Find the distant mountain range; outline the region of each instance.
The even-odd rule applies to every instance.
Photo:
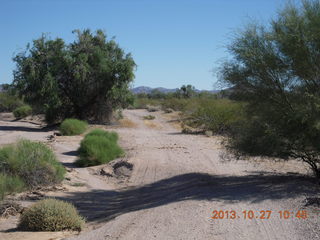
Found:
[[[130,90],[135,94],[144,93],[148,94],[152,92],[153,90],[157,90],[163,93],[169,93],[177,91],[180,88],[170,89],[161,87],[153,88],[145,86],[141,86],[133,88]],[[218,90],[199,90],[197,89],[194,91],[199,92],[205,92],[216,93],[220,91]]]

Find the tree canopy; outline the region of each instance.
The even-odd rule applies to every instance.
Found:
[[[248,102],[247,112],[249,120],[233,132],[233,144],[242,151],[252,154],[262,154],[275,157],[291,157],[300,159],[309,164],[316,175],[320,178],[320,87],[320,1],[304,1],[302,7],[297,7],[291,4],[287,5],[268,26],[264,26],[256,24],[250,25],[237,35],[229,46],[229,50],[233,58],[222,66],[221,71],[223,81],[236,90],[238,99]]]
[[[101,122],[105,122],[109,120],[112,109],[119,107],[125,106],[129,99],[128,95],[129,93],[128,88],[130,83],[134,78],[135,63],[131,55],[124,52],[113,39],[107,40],[106,36],[103,31],[98,30],[94,33],[87,29],[82,31],[78,30],[73,31],[76,35],[76,40],[70,44],[66,44],[63,39],[59,38],[52,40],[43,34],[39,39],[34,40],[32,45],[28,45],[26,50],[13,57],[17,67],[14,72],[14,85],[27,102],[33,105],[39,111],[45,112],[47,120],[51,122],[69,117],[74,117]]]

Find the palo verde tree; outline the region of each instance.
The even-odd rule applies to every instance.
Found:
[[[195,87],[189,84],[187,85],[182,85],[179,90],[178,88],[174,94],[176,97],[181,98],[190,98],[195,96],[196,95],[196,91]]]
[[[59,38],[52,40],[44,35],[41,38],[34,40],[32,46],[28,45],[26,50],[15,57],[14,60],[17,66],[14,72],[14,85],[27,102],[35,107],[39,111],[45,112],[47,121],[52,122],[68,117],[104,122],[108,121],[114,108],[125,106],[127,101],[129,92],[128,87],[134,76],[135,63],[130,54],[126,54],[118,45],[114,40],[107,40],[105,34],[100,30],[93,33],[89,30],[75,30],[76,40],[70,44],[66,44],[63,40]]]
[[[247,102],[248,119],[238,125],[234,130],[231,136],[231,146],[241,153],[256,154],[284,158],[293,158],[301,160],[309,165],[317,177],[320,177],[320,30],[320,1],[304,1],[301,7],[288,4],[268,26],[250,25],[237,35],[228,47],[233,58],[222,66],[221,71],[222,79],[237,91],[237,97]]]

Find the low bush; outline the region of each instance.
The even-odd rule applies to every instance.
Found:
[[[100,129],[95,129],[91,131],[86,135],[86,137],[91,136],[95,136],[104,137],[114,142],[117,142],[119,137],[118,138],[118,134],[115,132],[110,132]]]
[[[76,119],[65,119],[61,124],[59,129],[62,135],[69,136],[78,135],[84,133],[86,130],[88,125],[87,122]]]
[[[159,111],[159,107],[152,106],[148,106],[147,109],[148,112],[154,112]]]
[[[164,108],[164,113],[172,113],[174,110],[170,108]]]
[[[176,111],[186,111],[188,104],[189,106],[192,101],[190,99],[178,98],[166,98],[168,99],[163,99],[165,100],[161,103],[162,109],[172,109]],[[196,99],[192,99],[193,101]]]
[[[23,230],[34,231],[61,231],[68,230],[81,231],[85,222],[83,218],[79,214],[76,208],[71,204],[60,200],[52,199],[46,199],[38,202],[33,205],[28,209],[23,212],[21,216],[18,228]]]
[[[28,189],[32,189],[39,186],[43,186],[52,184],[57,183],[63,180],[65,172],[65,170],[61,163],[57,161],[55,156],[51,149],[41,143],[34,142],[27,140],[20,140],[15,144],[9,145],[4,147],[0,149],[0,173],[2,173],[14,177],[20,178]],[[17,179],[14,181],[18,181]]]
[[[21,106],[17,108],[13,111],[13,113],[15,117],[16,118],[21,119],[19,118],[24,118],[32,114],[32,108],[28,105],[24,105],[22,106]]]
[[[155,116],[151,115],[147,115],[143,117],[143,119],[148,120],[154,120],[155,118]]]
[[[6,195],[23,191],[25,189],[25,185],[23,181],[17,176],[10,176],[4,173],[0,173],[0,200],[2,200]]]
[[[1,92],[3,93],[0,93],[0,112],[10,112],[19,107],[23,105],[24,105],[23,101],[16,96],[10,94],[5,92]]]
[[[118,136],[116,133],[104,131],[100,129],[95,129],[85,136],[85,137],[81,142],[79,150],[79,158],[77,162],[76,162],[78,166],[82,167],[93,166],[103,164],[123,155],[123,150],[117,145]]]

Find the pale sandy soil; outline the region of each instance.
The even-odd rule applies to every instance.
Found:
[[[315,208],[303,208],[305,197],[316,196],[319,189],[312,179],[306,177],[307,168],[294,161],[284,162],[275,162],[264,159],[257,161],[225,161],[220,158],[224,151],[219,142],[219,137],[207,137],[199,135],[181,135],[178,127],[170,122],[170,115],[157,112],[151,114],[156,116],[156,120],[148,121],[143,120],[143,116],[150,114],[144,110],[125,110],[124,114],[126,121],[125,127],[112,127],[120,136],[120,143],[126,150],[127,156],[108,165],[89,168],[75,168],[73,164],[76,158],[76,151],[82,136],[70,137],[58,137],[48,143],[48,137],[52,132],[39,130],[39,126],[27,123],[5,121],[0,121],[0,144],[12,142],[21,136],[35,140],[46,141],[55,151],[59,159],[68,169],[68,175],[62,186],[64,190],[44,192],[45,196],[52,196],[73,202],[88,222],[85,230],[71,239],[164,239],[254,239],[319,239],[319,211]],[[68,237],[63,233],[22,233],[15,230],[14,219],[0,220],[0,239],[56,239]],[[308,218],[304,220],[295,218],[280,219],[278,210],[298,211],[307,210]],[[256,214],[260,211],[272,210],[271,219],[243,219],[243,210],[253,210]],[[213,210],[235,210],[240,218],[232,219],[211,219]],[[113,170],[119,161],[125,161],[134,165],[132,171],[122,167]],[[103,167],[112,177],[99,175]],[[31,201],[21,202],[27,205]],[[82,186],[74,186],[80,182]],[[19,128],[23,125],[26,129]]]

